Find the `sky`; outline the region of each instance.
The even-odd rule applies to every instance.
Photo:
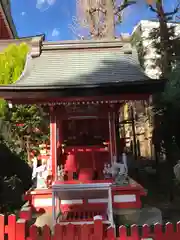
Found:
[[[86,32],[81,27],[78,22],[77,18],[76,3],[79,0],[11,0],[12,15],[19,37],[34,36],[34,35],[45,34],[46,40],[50,41],[65,40],[77,39],[79,35],[82,35]],[[141,20],[155,19],[155,14],[150,11],[147,6],[144,2],[146,0],[137,0],[137,4],[130,7],[124,11],[123,16],[123,23],[118,26],[116,34],[117,36],[121,33],[131,33],[136,24]],[[178,0],[164,0],[164,4],[165,8],[169,11],[173,9],[176,4]]]

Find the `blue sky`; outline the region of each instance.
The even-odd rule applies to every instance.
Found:
[[[49,41],[63,40],[76,39],[78,34],[82,35],[84,32],[80,27],[76,20],[76,2],[77,0],[11,0],[12,12],[13,20],[14,20],[19,37],[31,36],[43,33],[46,35],[46,39]],[[137,0],[138,3],[129,8],[124,12],[123,17],[123,23],[117,27],[117,34],[118,36],[121,32],[126,33],[130,33],[136,24],[142,19],[154,19],[155,17],[154,13],[151,12],[144,3],[145,0]],[[178,0],[164,0],[165,9],[172,10]]]

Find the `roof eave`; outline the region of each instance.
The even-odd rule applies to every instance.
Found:
[[[165,80],[163,79],[148,79],[146,76],[146,79],[142,79],[138,81],[133,81],[115,82],[104,83],[86,84],[80,84],[72,85],[74,84],[68,85],[44,85],[37,85],[33,86],[29,85],[17,84],[16,83],[9,85],[0,85],[0,91],[2,90],[6,90],[13,91],[11,90],[24,91],[28,90],[31,91],[37,90],[46,91],[56,89],[56,90],[73,89],[84,89],[89,88],[89,89],[101,87],[105,88],[112,87],[132,86],[134,86],[144,85],[145,86],[154,84],[157,85],[165,82]]]
[[[150,95],[154,93],[163,91],[164,86],[166,81],[162,80],[150,80],[145,83],[144,81],[126,83],[103,85],[87,87],[81,86],[76,86],[76,89],[74,86],[62,87],[52,86],[51,88],[49,87],[38,86],[34,87],[20,86],[0,86],[0,96],[5,99],[11,100],[11,101],[19,99],[19,100],[24,99],[34,99],[34,102],[40,100],[47,100],[53,98],[61,98],[80,97],[84,97],[84,98],[96,96],[103,96],[101,97],[123,94],[148,94]]]
[[[11,37],[12,39],[13,37],[13,39],[18,37],[17,31],[16,30],[15,25],[13,21],[12,17],[7,15],[5,9],[5,7],[3,3],[4,2],[0,2],[0,7],[1,7],[3,11],[2,10],[3,20],[4,20],[7,27],[10,33]]]

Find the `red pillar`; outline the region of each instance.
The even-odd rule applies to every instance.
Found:
[[[58,151],[58,155],[59,157],[62,153],[62,146],[63,142],[62,127],[62,120],[60,116],[58,114],[57,117],[58,115],[57,128],[57,132],[58,136],[57,137]]]
[[[117,156],[116,141],[116,137],[115,122],[115,116],[114,111],[110,111],[109,114],[109,127],[110,143],[110,150],[112,154],[111,159],[113,156]],[[113,159],[110,160],[113,161]]]
[[[50,107],[50,157],[52,173],[53,179],[55,179],[57,175],[56,173],[57,171],[57,119],[56,112],[54,108],[55,107]]]
[[[112,135],[113,149],[113,155],[117,157],[117,153],[116,138],[116,133],[115,118],[115,111],[113,111],[112,114],[111,125],[112,123]]]
[[[61,165],[64,165],[62,147],[63,142],[62,129],[62,121],[61,117],[59,113],[59,110],[57,116],[56,114],[57,122],[57,164],[59,165],[63,164]]]

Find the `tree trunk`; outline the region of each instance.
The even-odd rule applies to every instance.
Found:
[[[156,8],[157,10],[160,27],[160,36],[161,50],[162,66],[161,64],[162,73],[163,77],[167,78],[168,74],[170,73],[171,69],[172,52],[170,52],[171,46],[170,40],[169,37],[170,37],[169,34],[166,17],[164,12],[162,0],[157,0],[156,3]]]
[[[170,40],[169,29],[167,23],[167,19],[164,10],[163,5],[163,1],[161,0],[156,0],[156,9],[158,16],[160,30],[160,34],[161,54],[161,63],[162,77],[167,79],[169,74],[170,74],[171,70],[172,54],[173,56],[172,48]],[[168,180],[167,185],[169,196],[169,201],[173,201],[174,196],[173,191],[173,179],[174,175],[173,170],[173,166],[172,145],[172,136],[170,132],[166,129],[164,127],[164,137],[164,145],[166,152],[166,156],[169,172],[168,171],[167,182]],[[169,125],[167,123],[169,118],[165,112],[164,116],[164,120],[168,129]]]
[[[115,35],[115,27],[114,14],[113,1],[111,0],[106,0],[106,19],[105,23],[106,27],[106,30],[104,38],[110,39],[114,39]]]
[[[26,136],[26,144],[27,158],[29,166],[32,167],[31,153],[30,145],[30,141],[29,140],[30,136]]]

